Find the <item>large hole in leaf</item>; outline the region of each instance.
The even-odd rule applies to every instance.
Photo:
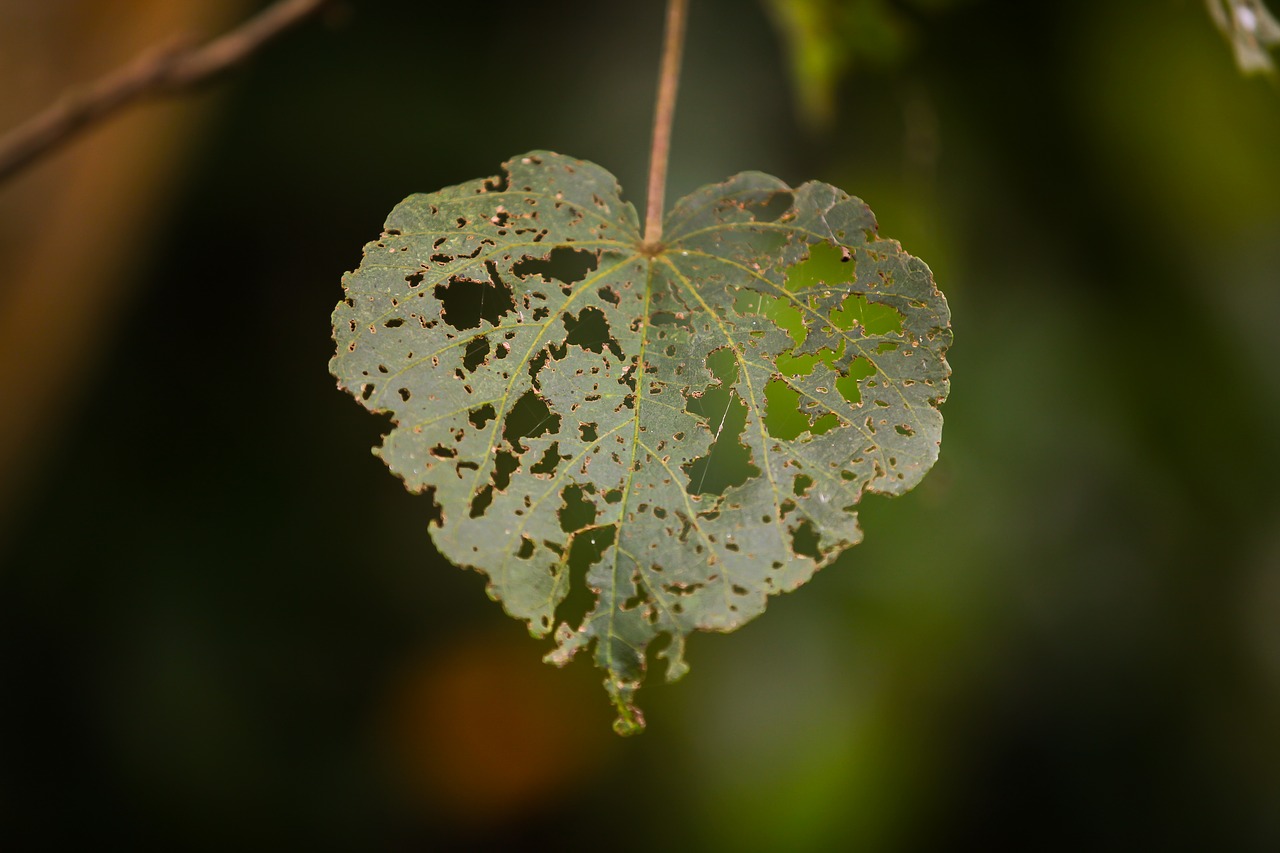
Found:
[[[806,433],[817,435],[825,434],[840,425],[840,418],[823,404],[808,396],[786,381],[775,378],[765,385],[766,410],[764,422],[770,437],[786,440],[794,440]],[[835,384],[846,400],[856,405],[859,399],[856,377],[837,377]]]
[[[541,459],[530,468],[530,473],[537,475],[550,475],[554,474],[561,460],[571,458],[568,456],[560,456],[559,451],[559,441],[553,441],[546,449]]]
[[[598,267],[598,259],[595,253],[588,251],[559,247],[552,250],[545,259],[527,257],[515,263],[512,268],[513,273],[523,279],[533,274],[540,274],[549,279],[556,280],[566,284],[573,284],[581,281]]]
[[[810,422],[809,417],[799,410],[800,393],[780,378],[769,381],[765,388],[766,407],[765,424],[770,436],[786,440],[794,440],[809,430]]]
[[[788,291],[794,292],[821,285],[834,288],[843,285],[851,285],[856,279],[856,263],[851,255],[847,255],[843,247],[834,246],[826,242],[819,242],[810,245],[808,258],[787,269],[785,286]]]
[[[469,372],[474,372],[490,353],[490,345],[486,337],[482,335],[470,340],[465,346],[463,365]]]
[[[492,477],[492,482],[495,488],[504,492],[510,484],[511,476],[519,467],[519,460],[517,456],[509,452],[500,450],[495,455],[495,465]]]
[[[514,448],[521,451],[525,449],[520,442],[522,438],[535,438],[545,434],[558,432],[560,425],[560,417],[551,412],[546,402],[531,390],[525,392],[511,408],[504,423],[503,437]]]
[[[805,324],[809,317],[790,299],[767,295],[758,291],[743,289],[735,296],[734,311],[744,317],[761,316],[771,321],[791,337],[793,344],[798,345],[804,342],[807,334]],[[777,357],[777,364],[781,372],[791,375],[801,375],[811,370],[815,357],[810,355],[795,357],[783,354]],[[793,367],[788,358],[796,363]]]
[[[473,497],[470,507],[470,517],[475,518],[483,516],[492,501],[494,489],[492,485],[484,485]]]
[[[864,294],[852,293],[844,299],[839,309],[833,312],[830,317],[832,325],[844,330],[851,329],[856,321],[866,335],[874,335],[901,334],[903,329],[903,316],[889,304],[868,301]]]
[[[563,321],[566,332],[565,342],[596,353],[602,353],[606,345],[616,358],[622,360],[622,352],[616,340],[612,337],[609,325],[603,312],[597,308],[589,307],[583,309],[576,318],[568,313],[563,315]]]
[[[810,245],[810,257],[788,269],[785,286],[788,291],[798,293],[809,288],[824,287],[848,293],[839,308],[824,318],[839,330],[849,330],[857,323],[865,335],[901,334],[903,327],[903,316],[898,310],[885,303],[870,301],[864,293],[854,289],[857,281],[855,257],[846,249],[823,242]],[[806,317],[804,323],[812,326],[816,318]]]
[[[496,327],[503,315],[513,310],[515,306],[511,288],[500,280],[495,264],[486,261],[486,267],[490,274],[489,280],[481,281],[452,275],[447,284],[435,286],[434,294],[443,306],[443,319],[456,329],[463,330],[478,327],[483,319]]]
[[[614,544],[616,537],[616,524],[583,530],[573,537],[567,558],[568,570],[570,574],[569,588],[566,596],[556,608],[557,619],[575,628],[581,625],[582,621],[595,605],[597,596],[587,583],[587,574],[591,567],[600,562],[605,552]]]
[[[707,454],[682,466],[689,479],[686,489],[691,494],[723,494],[730,486],[737,486],[760,474],[760,470],[752,464],[750,451],[740,440],[746,421],[747,408],[732,388],[738,377],[737,361],[734,352],[728,348],[721,348],[707,357],[706,364],[719,383],[708,386],[700,396],[687,396],[686,410],[704,420],[714,437]]]
[[[511,475],[519,468],[519,460],[517,456],[509,451],[499,450],[495,455],[494,468],[491,474],[491,482],[477,491],[472,500],[470,508],[470,517],[475,518],[484,515],[493,500],[495,491],[504,491],[510,485]]]
[[[496,418],[496,413],[492,404],[484,404],[484,405],[470,411],[468,419],[473,426],[478,429],[482,429],[487,423]]]
[[[779,219],[792,207],[793,197],[790,192],[780,191],[771,194],[765,198],[750,201],[745,206],[757,221],[766,222],[773,222]]]
[[[569,485],[560,493],[564,503],[559,511],[560,527],[566,532],[572,532],[584,529],[593,524],[598,513],[595,503],[584,495],[584,488],[577,485]]]
[[[820,554],[820,539],[810,520],[806,519],[792,531],[792,550],[798,555],[806,556],[818,561]]]
[[[868,359],[860,357],[850,363],[847,375],[840,376],[835,382],[836,388],[846,401],[856,406],[861,404],[861,392],[858,384],[860,380],[869,378],[875,375],[877,369]]]

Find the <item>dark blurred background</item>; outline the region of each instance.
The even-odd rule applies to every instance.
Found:
[[[694,0],[669,197],[745,169],[834,183],[867,200],[889,235],[929,262],[953,309],[952,389],[940,463],[912,495],[864,501],[865,542],[737,634],[692,637],[688,679],[642,690],[649,731],[617,739],[598,675],[583,659],[562,672],[539,662],[546,649],[484,597],[482,576],[444,565],[428,540],[426,499],[411,497],[368,451],[386,425],[337,390],[326,368],[340,279],[401,197],[496,173],[502,160],[537,147],[601,162],[642,205],[662,3],[350,1],[278,42],[229,80],[192,97],[137,108],[0,188],[0,849],[16,850],[162,844],[172,849],[297,849],[1100,850],[1280,850],[1280,412],[1280,89],[1240,74],[1200,0],[967,0],[880,4],[897,16],[893,49],[851,51],[824,126],[819,96],[796,95],[778,3]],[[90,80],[171,32],[220,33],[259,5],[211,0],[0,0],[0,127],[12,126],[70,84]]]

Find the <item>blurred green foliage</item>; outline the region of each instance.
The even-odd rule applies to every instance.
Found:
[[[641,187],[661,13],[655,4],[427,4],[352,2],[345,23],[299,31],[233,82],[174,207],[160,219],[133,272],[144,286],[90,394],[76,403],[0,561],[0,844],[11,850],[153,843],[181,849],[276,846],[340,849],[684,848],[705,850],[1212,849],[1267,851],[1280,847],[1280,476],[1280,380],[1272,356],[1280,306],[1280,102],[1265,81],[1243,78],[1201,4],[1142,0],[976,0],[912,18],[916,48],[893,71],[855,67],[827,136],[805,137],[793,123],[785,57],[760,6],[724,0],[694,2],[669,197],[744,169],[829,181],[867,200],[887,233],[930,263],[951,304],[957,334],[941,461],[917,491],[894,502],[867,500],[861,515],[867,541],[733,637],[693,636],[687,653],[696,677],[649,691],[651,731],[634,742],[613,739],[590,667],[546,668],[522,629],[481,596],[482,579],[433,560],[421,506],[359,448],[375,444],[380,425],[332,387],[328,315],[363,244],[403,196],[490,173],[511,152],[545,146],[607,165],[627,187]],[[490,118],[495,95],[510,113],[501,127]]]
[[[936,12],[953,4],[956,0],[784,0],[762,0],[785,46],[791,81],[800,118],[811,130],[827,130],[836,118],[840,84],[858,64],[879,69],[898,67],[915,43],[915,30],[906,12]]]

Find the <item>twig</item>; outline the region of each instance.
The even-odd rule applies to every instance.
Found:
[[[131,62],[81,90],[68,93],[44,110],[0,138],[0,183],[88,128],[134,102],[149,97],[174,94],[205,82],[243,62],[273,39],[318,12],[330,0],[281,0],[236,29],[196,49],[181,41],[174,41],[144,53]]]
[[[647,212],[643,244],[648,252],[657,252],[661,246],[665,188],[668,166],[670,144],[687,16],[688,0],[668,0],[666,25],[653,132],[647,199]]]

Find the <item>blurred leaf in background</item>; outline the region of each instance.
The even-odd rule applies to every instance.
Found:
[[[897,68],[916,43],[915,31],[903,7],[911,7],[911,11],[937,11],[953,4],[956,0],[785,0],[762,0],[786,48],[791,83],[799,117],[812,130],[827,130],[836,118],[839,86],[857,65],[880,69]]]

